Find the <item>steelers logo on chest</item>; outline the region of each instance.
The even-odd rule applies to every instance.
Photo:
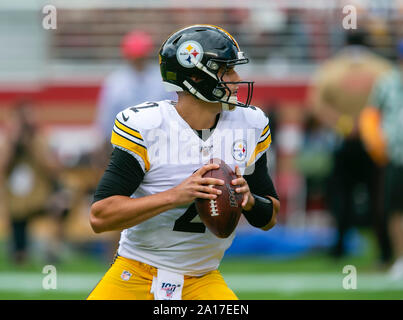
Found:
[[[232,154],[233,158],[237,161],[243,161],[246,159],[247,151],[247,146],[245,141],[241,139],[240,140],[236,140],[233,144],[232,149]]]
[[[178,61],[183,67],[190,68],[194,67],[196,63],[200,62],[203,56],[203,49],[201,45],[197,42],[192,40],[184,42],[180,45],[177,51],[176,56]]]

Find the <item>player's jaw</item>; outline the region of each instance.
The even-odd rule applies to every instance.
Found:
[[[222,84],[225,88],[226,94],[224,98],[221,100],[227,101],[230,103],[236,103],[237,101],[237,96],[239,88],[239,84],[238,84],[241,80],[240,76],[239,75],[235,70],[234,68],[230,68],[223,74],[221,78]]]

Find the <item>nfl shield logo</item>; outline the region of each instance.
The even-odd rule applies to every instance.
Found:
[[[169,283],[162,283],[161,289],[164,291],[165,291],[166,297],[168,299],[172,299],[174,293],[177,287],[180,287],[180,284],[178,285],[173,284]]]
[[[131,278],[132,274],[128,271],[124,270],[121,275],[122,280],[127,281]]]

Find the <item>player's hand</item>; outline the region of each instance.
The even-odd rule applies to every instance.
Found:
[[[224,185],[224,181],[220,179],[210,178],[203,178],[202,176],[207,172],[213,169],[218,169],[220,165],[216,164],[207,164],[202,167],[196,171],[189,177],[182,182],[177,186],[171,189],[175,196],[175,202],[179,205],[187,204],[193,202],[197,198],[212,200],[218,198],[216,197],[222,193],[220,190],[214,188],[214,185]]]
[[[238,193],[244,194],[243,195],[242,206],[244,210],[248,211],[254,206],[255,200],[250,191],[249,186],[246,180],[244,179],[238,166],[236,166],[235,169],[235,173],[238,177],[236,179],[232,180],[232,184],[235,185],[240,185],[234,190]]]

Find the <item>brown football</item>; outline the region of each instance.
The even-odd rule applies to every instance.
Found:
[[[199,198],[195,200],[197,211],[202,221],[211,232],[220,238],[225,238],[229,237],[237,226],[242,210],[242,195],[234,191],[238,186],[231,184],[231,181],[237,177],[230,167],[225,162],[220,159],[214,158],[209,161],[209,163],[216,163],[221,166],[217,169],[210,170],[202,176],[207,177],[221,179],[225,182],[223,186],[216,185],[213,187],[222,191],[222,194],[218,195],[215,200],[201,199]]]

